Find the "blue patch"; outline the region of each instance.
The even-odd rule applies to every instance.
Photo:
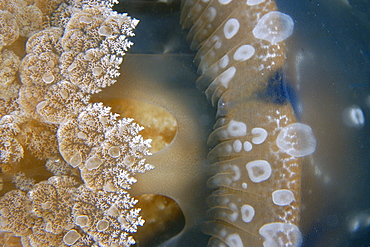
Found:
[[[257,94],[259,98],[263,100],[271,103],[280,104],[285,104],[296,98],[294,91],[290,86],[285,83],[283,78],[283,74],[281,70],[278,70],[273,77],[270,78],[268,82],[267,87],[262,91]]]
[[[263,90],[257,93],[258,98],[266,102],[277,104],[285,104],[289,103],[291,104],[296,115],[299,113],[299,106],[298,97],[293,87],[284,81],[284,78],[282,70],[278,70],[273,77],[270,78],[268,82],[267,87]]]

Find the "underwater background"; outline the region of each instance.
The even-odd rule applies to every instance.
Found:
[[[287,52],[286,68],[284,70],[284,82],[293,88],[290,99],[299,120],[311,126],[317,140],[316,152],[304,162],[302,180],[302,199],[301,226],[304,237],[303,246],[370,246],[370,127],[369,123],[370,105],[370,1],[332,0],[301,0],[297,1],[276,0],[279,10],[291,16],[295,24],[293,36],[286,40]],[[173,86],[191,90],[196,86],[188,82],[196,79],[196,68],[191,61],[195,53],[190,51],[186,42],[186,31],[182,30],[179,23],[180,11],[180,1],[121,1],[116,9],[140,20],[140,24],[135,31],[136,35],[132,40],[135,44],[125,59],[122,69],[132,70],[129,64],[134,65],[136,70],[146,74],[154,73],[164,80],[173,81]],[[160,244],[162,246],[205,246],[208,237],[202,234],[198,227],[185,234],[179,239]],[[142,63],[134,63],[137,54],[156,60],[157,65],[151,67]],[[209,113],[204,124],[212,127],[214,113]],[[117,84],[108,89],[106,93],[117,90]],[[194,97],[203,97],[201,92]],[[174,59],[178,62],[167,62]],[[204,207],[204,202],[198,202]]]

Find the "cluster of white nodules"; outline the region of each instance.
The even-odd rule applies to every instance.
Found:
[[[226,128],[226,132],[221,132],[224,134],[222,134],[224,138],[235,137],[241,137],[246,135],[247,133],[247,126],[245,123],[233,120],[231,120]],[[252,143],[248,141],[243,142],[239,140],[235,140],[232,144],[232,145],[229,144],[225,145],[223,152],[224,151],[231,154],[232,150],[233,150],[238,153],[242,151],[243,150],[247,152],[251,151],[253,147]],[[268,133],[265,129],[261,128],[254,128],[250,131],[254,137],[252,139],[253,144],[258,144],[256,145],[263,143],[266,139],[268,135]]]
[[[243,149],[247,152],[251,151],[253,147],[252,143],[254,144],[258,145],[263,143],[267,139],[268,133],[264,128],[253,128],[251,131],[252,136],[253,134],[252,142],[247,141],[241,142],[240,140],[236,140],[234,141],[232,146],[234,151],[238,153]],[[244,123],[239,122],[232,120],[229,124],[227,128],[228,136],[232,137],[241,136],[243,135],[237,135],[233,133],[237,130],[241,128],[243,131],[239,133],[242,134],[246,133],[247,129],[245,124]],[[229,130],[233,130],[231,135]]]
[[[251,143],[248,141],[243,142],[243,143],[239,140],[235,140],[233,143],[233,147],[234,151],[238,153],[243,149],[247,152],[251,151],[253,147]]]
[[[312,131],[311,127],[305,124],[299,123],[294,123],[287,126],[282,129],[277,137],[276,142],[277,146],[283,151],[288,154],[294,157],[301,157],[312,154],[316,149],[316,140]]]
[[[249,45],[242,45],[236,50],[233,56],[233,59],[237,61],[245,61],[251,58],[255,53],[255,48],[253,46]]]
[[[269,223],[264,225],[259,229],[259,234],[264,238],[263,247],[273,247],[282,246],[297,247],[301,245],[302,241],[302,237],[301,233],[299,229],[296,225],[287,223],[278,222]],[[282,242],[283,239],[284,245]]]
[[[290,16],[278,11],[271,11],[263,16],[258,22],[256,26],[252,31],[255,38],[265,40],[271,43],[277,43],[282,41],[289,37],[293,33],[294,25],[293,19]]]
[[[252,6],[257,5],[263,2],[265,2],[265,0],[247,0],[247,5]]]
[[[242,247],[244,246],[241,238],[238,233],[232,233],[234,234],[229,234],[225,239],[226,244],[230,247]]]
[[[247,163],[246,167],[248,174],[249,177],[252,182],[257,183],[267,180],[271,175],[272,171],[272,169],[270,165],[267,161],[263,160],[257,160]]]
[[[245,123],[233,120],[231,120],[228,125],[227,128],[227,132],[230,137],[236,137],[245,136],[247,133],[247,126]]]
[[[343,119],[345,124],[350,127],[360,128],[364,126],[365,122],[365,118],[362,109],[358,106],[351,106],[353,107],[346,108],[343,112]]]
[[[224,35],[226,39],[230,39],[234,37],[237,33],[239,31],[240,25],[239,21],[235,18],[232,18],[227,21],[226,22],[223,29]]]
[[[285,189],[280,189],[282,190],[275,190],[272,194],[272,199],[274,204],[280,206],[286,206],[292,203],[295,199],[293,192],[289,190]]]
[[[242,220],[246,223],[248,223],[252,221],[255,215],[255,211],[253,207],[250,205],[249,205],[246,204],[241,207],[241,212]]]

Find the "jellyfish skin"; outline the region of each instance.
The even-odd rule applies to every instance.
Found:
[[[195,59],[200,75],[196,84],[206,95],[213,105],[217,106],[216,123],[208,141],[212,148],[208,155],[212,176],[208,181],[208,186],[216,189],[207,200],[209,207],[208,213],[210,220],[204,224],[204,233],[211,235],[208,246],[301,246],[302,236],[299,229],[301,188],[301,157],[313,153],[316,145],[312,131],[301,131],[292,130],[286,135],[288,126],[295,126],[297,120],[292,106],[289,101],[290,88],[285,91],[282,80],[282,71],[285,59],[285,46],[284,41],[293,33],[294,23],[291,17],[278,11],[274,0],[256,0],[240,1],[214,0],[205,6],[191,5],[191,1],[185,1],[183,11],[198,15],[197,19],[183,12],[183,27],[189,26],[189,22],[194,22],[189,32],[188,39],[193,49],[198,49]],[[300,151],[302,143],[311,145],[308,152]],[[304,143],[306,137],[313,139]],[[285,131],[277,141],[279,133]]]

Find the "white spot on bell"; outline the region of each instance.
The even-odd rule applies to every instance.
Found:
[[[257,183],[267,180],[271,175],[272,171],[270,164],[267,161],[263,160],[257,160],[249,162],[246,166],[246,168],[248,172],[249,178],[250,178],[252,182]]]
[[[265,129],[261,128],[253,128],[251,131],[251,133],[256,137],[253,137],[252,142],[255,144],[262,144],[266,139],[268,135],[268,133]]]
[[[247,126],[245,123],[236,121],[235,120],[231,120],[228,125],[227,127],[227,131],[230,137],[236,137],[245,136],[247,132]]]
[[[255,50],[253,46],[249,45],[242,45],[236,50],[233,56],[233,59],[237,61],[245,61],[249,59],[255,54]]]
[[[241,209],[242,220],[246,223],[248,223],[252,221],[254,217],[255,213],[255,211],[253,207],[249,205],[246,204],[242,206]]]
[[[240,24],[238,20],[234,18],[230,18],[225,24],[223,29],[224,35],[226,39],[230,39],[234,37],[237,33],[240,27]]]
[[[293,192],[289,190],[283,189],[279,190],[275,190],[272,194],[272,199],[274,204],[280,206],[284,206],[288,205],[294,201],[295,200]]]
[[[249,141],[245,141],[243,144],[243,147],[246,152],[247,152],[251,151],[253,147],[251,143]]]
[[[235,152],[240,152],[242,148],[243,145],[241,141],[239,140],[235,140],[233,144],[233,148]]]

